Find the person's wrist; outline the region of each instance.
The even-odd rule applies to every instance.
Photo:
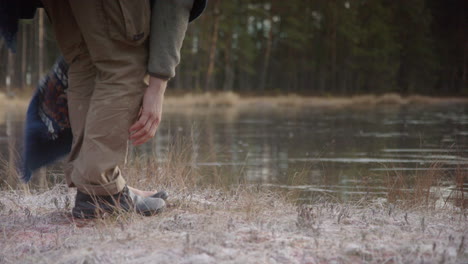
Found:
[[[160,94],[164,94],[167,84],[167,80],[159,78],[152,76],[150,76],[149,85],[148,84],[148,89],[154,90],[154,91],[159,93]]]

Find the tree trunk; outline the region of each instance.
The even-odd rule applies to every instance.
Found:
[[[265,89],[267,76],[268,73],[269,63],[271,55],[272,42],[273,36],[273,22],[270,14],[268,19],[270,26],[268,33],[265,51],[262,70],[260,78],[259,90],[260,88],[261,93],[263,93]]]
[[[332,16],[331,31],[330,35],[331,45],[331,74],[330,72],[331,80],[331,88],[333,91],[337,91],[337,37],[337,11],[336,9],[338,8],[335,0],[333,0],[331,9]]]
[[[225,76],[223,88],[224,91],[230,91],[233,89],[234,77],[234,71],[232,65],[232,56],[231,52],[232,48],[232,35],[231,33],[227,41],[227,46],[225,50],[225,67],[224,72],[225,70]]]
[[[218,33],[220,18],[220,12],[219,8],[220,0],[215,0],[213,6],[214,4],[214,13],[213,30],[211,38],[211,41],[209,53],[209,62],[207,72],[206,74],[205,87],[206,90],[209,91],[213,88],[213,79],[214,69],[216,57],[216,53],[218,38]]]
[[[39,8],[39,11],[38,36],[38,78],[41,79],[44,72],[44,32],[44,10]]]
[[[6,81],[6,92],[7,96],[11,97],[13,96],[12,83],[14,82],[15,72],[15,56],[12,51],[7,51],[8,55],[8,61]]]

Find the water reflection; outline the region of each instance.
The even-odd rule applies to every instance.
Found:
[[[376,195],[385,194],[386,188],[384,179],[389,173],[400,172],[411,174],[422,173],[431,169],[440,172],[449,177],[457,167],[468,165],[468,105],[422,106],[380,107],[369,109],[342,109],[294,108],[245,110],[234,108],[221,108],[211,109],[195,108],[185,111],[167,109],[157,135],[150,143],[132,150],[130,158],[140,158],[144,156],[154,156],[162,162],[167,161],[167,156],[175,142],[187,142],[191,146],[185,150],[190,157],[189,163],[193,168],[201,171],[209,182],[214,174],[221,175],[227,184],[243,182],[276,186],[282,188],[298,188],[310,192],[330,192],[343,198],[370,192]],[[6,114],[6,121],[0,127],[0,152],[3,157],[12,157],[21,147],[19,134],[22,129],[21,117]],[[436,163],[440,164],[435,168],[430,166]]]

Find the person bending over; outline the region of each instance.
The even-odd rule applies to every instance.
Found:
[[[67,92],[70,123],[73,136],[72,148],[67,161],[65,175],[68,186],[78,188],[75,205],[72,211],[73,216],[79,218],[92,218],[97,216],[97,211],[134,210],[145,215],[150,215],[160,212],[165,206],[166,193],[144,192],[127,186],[120,168],[126,161],[128,139],[135,145],[143,144],[154,136],[161,119],[163,99],[167,81],[175,75],[175,69],[180,59],[180,50],[189,21],[194,19],[193,9],[195,0],[159,0],[152,3],[147,0],[42,0],[43,5],[51,21],[59,47],[69,67],[68,76],[69,87]],[[150,73],[149,86],[143,82],[146,73]]]

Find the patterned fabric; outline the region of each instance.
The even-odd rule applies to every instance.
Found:
[[[68,78],[67,74],[68,70],[68,66],[61,56],[56,62],[50,72],[41,81],[38,86],[38,93],[40,104],[38,112],[41,119],[48,129],[47,134],[50,139],[56,139],[59,132],[70,128],[70,124],[68,116],[68,111],[66,91],[68,87]]]
[[[72,135],[69,122],[66,92],[68,85],[68,79],[67,75],[68,67],[61,56],[56,62],[49,73],[41,80],[32,98],[28,108],[26,119],[26,125],[24,133],[24,149],[21,168],[22,174],[22,178],[25,182],[29,181],[34,171],[42,167],[52,163],[69,153],[71,149],[72,139]]]

